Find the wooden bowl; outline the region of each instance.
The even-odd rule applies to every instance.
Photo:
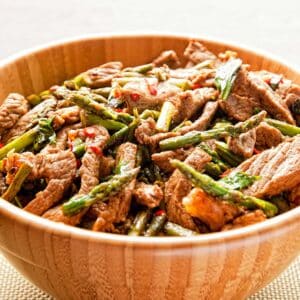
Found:
[[[283,271],[300,252],[300,207],[262,223],[227,232],[216,233],[189,238],[160,238],[130,237],[101,233],[97,233],[52,222],[26,212],[0,199],[0,246],[6,258],[27,278],[34,284],[58,299],[226,299],[242,299],[261,289]],[[26,95],[43,90],[54,84],[58,84],[84,70],[111,60],[121,60],[127,65],[138,65],[149,61],[165,49],[175,49],[180,55],[191,37],[152,35],[89,37],[55,44],[27,52],[7,60],[0,64],[0,100],[4,99],[9,92],[19,92]],[[216,41],[200,39],[215,53],[229,49],[237,51],[244,62],[249,63],[255,69],[265,69],[283,74],[300,84],[300,72],[277,60],[250,50]]]

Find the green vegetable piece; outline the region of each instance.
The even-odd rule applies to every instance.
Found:
[[[170,222],[166,222],[164,226],[164,232],[169,236],[174,236],[189,237],[199,235],[197,232],[187,229],[177,224]]]
[[[236,77],[236,74],[240,68],[243,62],[239,59],[232,59],[227,62],[223,65],[220,66],[217,70],[215,80],[215,84],[217,88],[220,92],[220,98],[224,100],[226,100],[228,97],[231,91],[234,82]]]
[[[259,176],[255,176],[249,175],[243,172],[232,172],[234,173],[230,174],[227,176],[218,181],[218,182],[223,184],[227,187],[234,190],[242,190],[253,184],[256,180],[260,179],[260,177]]]
[[[178,168],[195,186],[200,188],[210,195],[217,198],[249,208],[249,209],[258,208],[263,210],[267,217],[272,217],[278,213],[278,208],[270,202],[255,197],[244,195],[242,192],[228,188],[213,179],[207,175],[197,172],[194,168],[183,162],[176,160],[172,160],[171,163],[174,167]]]
[[[10,202],[12,202],[15,198],[17,194],[20,190],[22,186],[23,183],[31,172],[32,168],[33,167],[26,163],[23,163],[18,170],[11,184],[10,184],[8,188],[5,192],[1,197],[6,200]]]
[[[129,236],[138,236],[143,235],[145,229],[151,214],[149,210],[145,210],[147,211],[139,211],[128,233]]]

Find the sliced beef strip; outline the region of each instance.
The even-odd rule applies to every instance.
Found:
[[[125,221],[130,208],[132,195],[135,185],[135,178],[121,191],[117,195],[110,197],[107,203],[97,203],[92,206],[90,210],[96,212],[97,218],[93,226],[93,231],[112,231],[115,223],[119,223]],[[136,163],[137,147],[136,145],[128,142],[120,145],[117,152],[116,163],[118,164],[120,160],[128,162],[128,168],[134,168]]]
[[[167,51],[163,51],[158,57],[154,59],[152,63],[157,67],[158,67],[162,66],[166,64],[167,65],[171,68],[177,68],[180,66],[180,62],[178,57],[175,51],[173,50],[165,50]]]
[[[234,153],[245,158],[248,158],[252,156],[255,147],[256,137],[256,131],[257,130],[253,129],[249,131],[240,135],[240,136],[234,138],[232,137],[229,138],[228,143],[229,149]]]
[[[210,228],[211,231],[219,231],[227,222],[231,221],[241,213],[238,207],[225,202],[220,201],[206,194],[199,188],[194,188],[183,200],[183,204],[192,216],[199,219]]]
[[[135,136],[140,144],[150,145],[153,150],[160,141],[168,138],[177,136],[182,135],[190,131],[195,130],[205,130],[213,118],[217,110],[218,106],[218,102],[208,102],[205,106],[202,114],[192,125],[184,127],[175,132],[156,133],[156,125],[155,121],[151,118],[142,121],[135,131]],[[186,103],[182,102],[183,103],[180,108],[176,108],[188,117],[190,117],[192,112],[194,114],[197,109],[202,107],[210,98],[211,94],[206,94],[206,92],[201,90],[207,90],[206,88],[204,89],[199,89],[199,91],[196,95],[193,100],[187,100]],[[186,98],[185,99],[190,98],[190,95]],[[192,102],[194,103],[194,107],[192,106]],[[190,102],[190,106],[188,104]],[[188,108],[190,107],[190,110]]]
[[[16,93],[12,93],[8,95],[8,96],[0,107],[0,136],[1,136],[8,131],[7,130],[12,128],[20,118],[21,117],[28,112],[29,108],[29,106],[28,101],[21,95]]]
[[[145,120],[142,120],[140,125],[136,128],[135,132],[135,136],[137,140],[140,144],[148,145],[153,149],[155,149],[157,145],[161,140],[172,137],[178,136],[179,134],[175,132],[157,133],[156,132],[156,123],[153,118],[149,118]]]
[[[271,196],[279,194],[284,191],[290,190],[300,184],[300,135],[293,138],[280,144],[276,147],[268,150],[266,150],[261,153],[250,158],[237,167],[234,172],[237,171],[243,171],[250,175],[259,175],[260,179],[256,181],[244,191],[244,193],[258,197]]]
[[[147,184],[142,182],[138,182],[140,183],[137,183],[134,190],[133,195],[135,198],[136,202],[149,208],[153,208],[159,206],[159,205],[163,198],[164,197],[162,189],[156,184]]]
[[[101,157],[88,147],[92,142],[92,145],[101,148],[102,150],[109,137],[107,130],[101,126],[95,125],[91,126],[95,131],[96,136],[92,138],[87,137],[85,141],[87,145],[87,149],[81,160],[82,164],[79,170],[80,175],[81,179],[81,185],[78,194],[86,194],[90,192],[93,187],[99,183],[99,175],[101,163]],[[47,211],[43,216],[43,217],[51,220],[57,222],[61,222],[70,225],[74,226],[78,225],[88,209],[83,210],[77,214],[72,216],[66,216],[64,215],[60,205]]]
[[[23,133],[37,123],[38,119],[42,117],[46,117],[49,112],[54,110],[56,106],[57,102],[56,100],[51,98],[51,99],[44,100],[44,101],[37,105],[32,109],[30,110],[20,118],[18,120],[12,129],[3,136],[3,142],[6,143],[11,139],[23,134]]]
[[[256,138],[255,147],[260,150],[263,150],[271,148],[276,146],[282,142],[283,141],[283,137],[280,131],[264,122],[262,122],[256,129]]]
[[[33,166],[31,173],[28,175],[28,180],[33,180],[42,178],[46,179],[47,185],[45,189],[37,193],[34,199],[27,204],[24,209],[37,215],[41,215],[60,200],[62,199],[64,193],[71,185],[75,176],[76,170],[76,159],[73,153],[69,151],[64,151],[57,149],[58,150],[46,154],[40,153],[36,155],[30,152],[25,152],[21,154],[17,153],[12,154],[6,159],[5,166],[5,171],[9,174],[16,161],[24,161]]]
[[[174,85],[167,82],[160,82],[159,84],[156,78],[142,78],[128,83],[123,86],[120,90],[121,97],[120,99],[126,102],[129,112],[133,112],[133,108],[137,108],[139,112],[143,112],[145,109],[149,109],[160,110],[161,106],[165,101],[175,97],[176,99],[181,90],[181,89]],[[152,91],[154,86],[155,92]]]
[[[182,135],[194,130],[200,130],[198,131],[206,130],[208,126],[209,126],[217,111],[218,107],[218,102],[207,102],[204,108],[202,113],[198,119],[194,121],[191,125],[180,128],[177,132],[181,135]]]
[[[246,67],[242,66],[238,73],[232,89],[231,93],[226,101],[222,100],[220,103],[221,108],[231,117],[239,121],[243,121],[252,116],[256,109],[262,109],[267,111],[272,117],[289,123],[294,124],[295,122],[287,106],[280,96],[267,84],[258,76],[252,72],[248,72]]]
[[[174,167],[170,164],[170,160],[175,159],[177,159],[181,161],[185,160],[188,156],[193,150],[193,148],[188,149],[184,149],[180,148],[180,149],[155,153],[154,152],[151,156],[152,161],[163,171],[167,173],[170,173],[174,171]]]
[[[188,65],[194,64],[194,65],[202,62],[206,60],[217,60],[217,58],[212,52],[208,51],[206,47],[201,43],[197,41],[193,40],[191,41],[190,41],[187,47],[184,52],[184,55],[190,64]]]
[[[108,62],[98,67],[91,69],[86,72],[85,71],[82,75],[84,83],[89,87],[94,88],[99,88],[103,87],[110,86],[113,78],[119,73],[123,67],[122,63],[120,62]]]
[[[54,111],[52,111],[46,116],[50,118],[52,117],[54,118],[53,123],[54,130],[62,127],[66,125],[74,124],[80,120],[80,115],[81,109],[77,106],[70,106],[72,107],[67,107],[58,109]]]
[[[202,89],[197,89],[193,91],[187,91],[180,94],[178,98],[174,98],[170,100],[176,108],[177,113],[173,118],[175,122],[179,122],[192,117],[210,100],[213,100],[217,98],[218,93],[215,89],[211,88],[200,88]]]
[[[182,203],[182,199],[190,192],[192,188],[192,184],[190,182],[179,170],[175,170],[169,179],[166,183],[165,188],[165,198],[167,215],[169,220],[191,230],[197,230],[197,227],[192,218],[190,214],[187,213]],[[204,167],[212,158],[205,152],[199,148],[195,148],[193,152],[186,158],[185,162],[196,169],[196,170],[201,171]]]
[[[266,217],[262,210],[255,210],[257,211],[249,212],[236,218],[232,223],[233,224],[227,224],[222,228],[222,232],[223,231],[240,228],[243,227],[257,223],[261,222],[266,220]]]

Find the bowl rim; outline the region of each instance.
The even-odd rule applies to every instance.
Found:
[[[96,232],[51,221],[27,212],[0,198],[0,215],[4,215],[16,223],[25,224],[39,230],[62,236],[71,236],[75,238],[114,245],[133,245],[137,247],[147,248],[151,248],[159,246],[164,248],[173,246],[182,247],[213,245],[239,241],[259,235],[280,234],[282,230],[300,221],[300,206],[282,214],[259,223],[228,231],[205,234],[187,238],[179,237],[151,237],[151,238],[139,236],[137,237],[100,232]],[[243,50],[247,52],[251,55],[266,57],[279,63],[294,72],[300,74],[300,69],[297,65],[292,66],[281,58],[266,51],[261,50],[238,43],[202,35],[189,34],[183,33],[148,32],[144,33],[134,32],[132,33],[113,33],[80,35],[71,38],[61,39],[24,50],[12,55],[7,58],[0,61],[0,68],[3,68],[17,60],[50,48],[58,46],[91,40],[106,39],[131,38],[152,38],[159,37],[163,38],[194,39],[221,45]]]

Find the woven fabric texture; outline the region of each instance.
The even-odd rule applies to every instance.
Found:
[[[48,300],[54,299],[31,284],[12,267],[0,253],[0,299],[3,300]],[[262,290],[255,295],[251,296],[248,300],[296,300],[300,299],[300,256],[283,274]]]

